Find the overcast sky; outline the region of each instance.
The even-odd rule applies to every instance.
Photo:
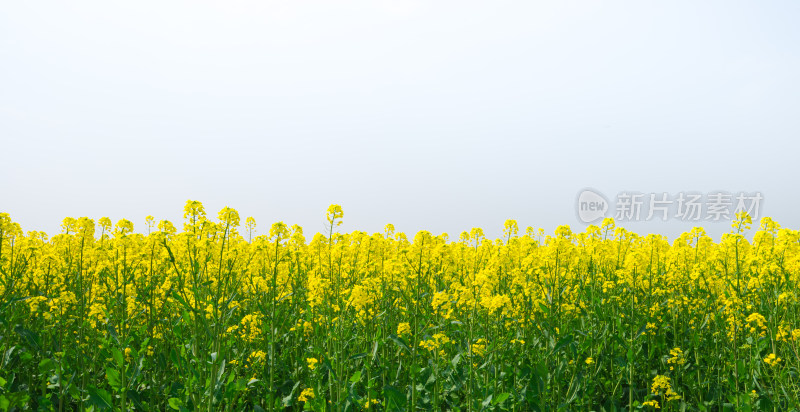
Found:
[[[64,216],[128,218],[142,231],[146,214],[180,223],[186,199],[202,200],[211,216],[227,205],[256,218],[263,234],[275,220],[304,226],[307,236],[323,229],[326,206],[334,202],[344,206],[344,230],[379,231],[388,222],[411,235],[420,229],[457,234],[481,226],[489,236],[499,236],[505,218],[549,231],[564,223],[583,230],[575,208],[579,191],[590,187],[612,200],[621,192],[661,193],[729,191],[761,192],[760,212],[793,229],[800,228],[797,175],[800,131],[800,2],[671,1],[667,2],[615,1],[138,1],[75,1],[61,2],[7,2],[0,6],[0,208],[26,229],[57,233]],[[624,224],[639,233],[658,232],[672,237],[696,225],[704,225],[715,238],[730,228],[728,223],[670,220]]]

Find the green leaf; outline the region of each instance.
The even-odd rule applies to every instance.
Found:
[[[545,305],[543,303],[539,302],[539,306],[542,311],[546,314],[549,314],[549,308]]]
[[[747,369],[743,361],[744,360],[738,360],[736,363],[736,367],[741,381],[745,380],[747,375]]]
[[[402,349],[408,352],[409,353],[411,353],[411,351],[407,344],[402,338],[398,337],[395,335],[390,335],[389,338],[393,341]]]
[[[376,359],[378,350],[378,340],[375,340],[372,353],[372,360],[374,361]]]
[[[46,358],[41,361],[40,362],[38,366],[39,372],[41,374],[46,374],[51,371],[55,369],[56,365],[54,361],[48,358]]]
[[[333,368],[329,360],[330,359],[324,358],[321,365],[321,370],[326,372],[330,374],[334,379],[338,379],[337,376],[336,372]]]
[[[117,365],[117,366],[122,367],[123,365],[123,357],[122,353],[119,349],[113,348],[111,350],[112,356]]]
[[[451,365],[452,364],[454,368],[456,368],[461,359],[461,354],[459,351],[451,361]]]
[[[119,337],[115,327],[111,324],[110,323],[107,327],[108,332],[110,337],[111,337],[113,343],[118,344],[120,343]]]
[[[389,385],[385,385],[383,389],[384,399],[385,397],[385,403],[387,410],[391,411],[395,411],[399,410],[402,411],[405,407],[407,402],[406,395],[395,388]]]
[[[217,386],[218,386],[222,385],[224,372],[226,367],[226,359],[222,359],[221,362],[217,375]]]
[[[426,386],[436,382],[436,380],[437,378],[435,373],[431,373],[428,378],[425,384]]]
[[[574,341],[572,335],[568,335],[558,341],[553,350],[553,352],[556,352],[560,350],[568,345],[572,344]]]
[[[296,382],[291,391],[288,395],[282,398],[282,406],[285,408],[291,406],[293,402],[295,395],[294,395],[296,391],[300,384],[299,380],[298,382]]]
[[[39,351],[40,347],[39,340],[39,336],[34,332],[20,326],[15,326],[14,331],[19,335],[20,335],[30,348],[34,349],[34,351]]]
[[[643,326],[639,329],[634,337],[634,340],[638,339],[641,336],[646,332],[646,326],[647,325]]]
[[[290,394],[282,398],[282,406],[285,408],[291,406],[294,398],[294,395],[290,393]]]
[[[493,402],[493,405],[497,405],[502,403],[511,395],[507,392],[503,393],[502,393],[495,398]]]
[[[361,372],[360,370],[353,373],[353,374],[349,380],[351,383],[355,383],[360,381],[361,377]]]
[[[128,390],[127,392],[126,390],[126,395],[134,404],[138,410],[147,410],[143,403],[142,403],[140,394],[136,391],[134,390]]]
[[[0,367],[4,368],[8,366],[11,361],[11,356],[16,348],[16,346],[11,346],[9,349],[4,352],[2,362],[0,365]]]
[[[191,310],[192,309],[182,297],[175,291],[173,291],[172,294],[172,298],[178,301],[183,306],[186,308]]]
[[[113,406],[111,402],[111,396],[106,390],[90,387],[87,390],[89,394],[89,404],[93,406],[97,409],[106,410],[113,410]]]
[[[15,393],[10,393],[5,396],[5,402],[2,402],[2,399],[0,399],[0,404],[5,403],[8,405],[4,408],[1,410],[8,410],[9,407],[12,411],[20,410],[26,407],[30,401],[30,397],[27,393],[19,392],[13,392]],[[15,408],[19,406],[21,408]]]
[[[484,408],[488,407],[491,403],[493,396],[491,393],[482,403],[482,405]]]
[[[109,384],[113,389],[118,390],[122,387],[121,379],[120,378],[120,374],[118,370],[111,368],[106,368],[106,378]]]
[[[182,410],[186,409],[183,403],[180,399],[176,398],[168,398],[168,403],[171,408],[175,410]]]
[[[355,354],[349,357],[348,360],[355,360],[363,358],[367,356],[368,355],[365,351],[364,353],[361,353]]]

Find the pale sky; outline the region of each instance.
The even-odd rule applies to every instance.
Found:
[[[576,216],[576,195],[586,187],[613,197],[620,192],[742,191],[763,193],[762,213],[793,229],[800,228],[797,174],[800,128],[800,2],[676,1],[665,2],[617,1],[148,1],[75,1],[61,2],[5,2],[0,9],[0,208],[26,229],[57,233],[64,216],[129,218],[141,232],[146,214],[180,223],[186,199],[202,200],[211,216],[226,205],[256,219],[263,234],[275,220],[304,226],[307,237],[323,229],[325,210],[331,202],[344,206],[344,230],[380,231],[389,221],[411,236],[420,229],[456,236],[463,230],[481,226],[489,237],[499,236],[505,218],[549,231],[564,223],[580,231],[586,226]],[[668,220],[624,225],[640,233],[658,232],[673,237],[699,223]],[[703,223],[715,239],[730,227],[727,223]]]

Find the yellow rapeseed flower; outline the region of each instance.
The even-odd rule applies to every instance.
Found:
[[[398,324],[397,331],[397,335],[400,336],[410,333],[411,329],[409,323],[406,322]]]
[[[313,388],[305,388],[301,393],[298,398],[298,401],[305,402],[309,399],[311,399],[315,398],[315,394]]]
[[[776,354],[772,353],[764,357],[763,361],[772,367],[774,367],[778,365],[782,360],[781,358],[776,356]]]

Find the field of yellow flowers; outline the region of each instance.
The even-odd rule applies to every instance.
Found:
[[[225,207],[214,220],[198,201],[188,201],[181,231],[172,223],[148,218],[138,234],[129,220],[64,218],[61,234],[50,237],[41,232],[25,232],[4,213],[0,219],[0,410],[354,411],[365,410],[539,411],[686,410],[692,411],[789,410],[800,409],[798,281],[800,277],[800,234],[764,217],[753,231],[750,216],[738,213],[730,231],[717,243],[698,227],[669,243],[665,236],[632,234],[608,219],[580,234],[563,225],[551,236],[530,228],[521,233],[515,220],[505,222],[503,239],[490,240],[477,227],[455,239],[422,231],[410,239],[387,224],[383,233],[338,233],[344,212],[336,204],[327,209],[327,231],[307,240],[301,228],[277,222],[261,235],[252,217],[241,221],[238,211]]]

